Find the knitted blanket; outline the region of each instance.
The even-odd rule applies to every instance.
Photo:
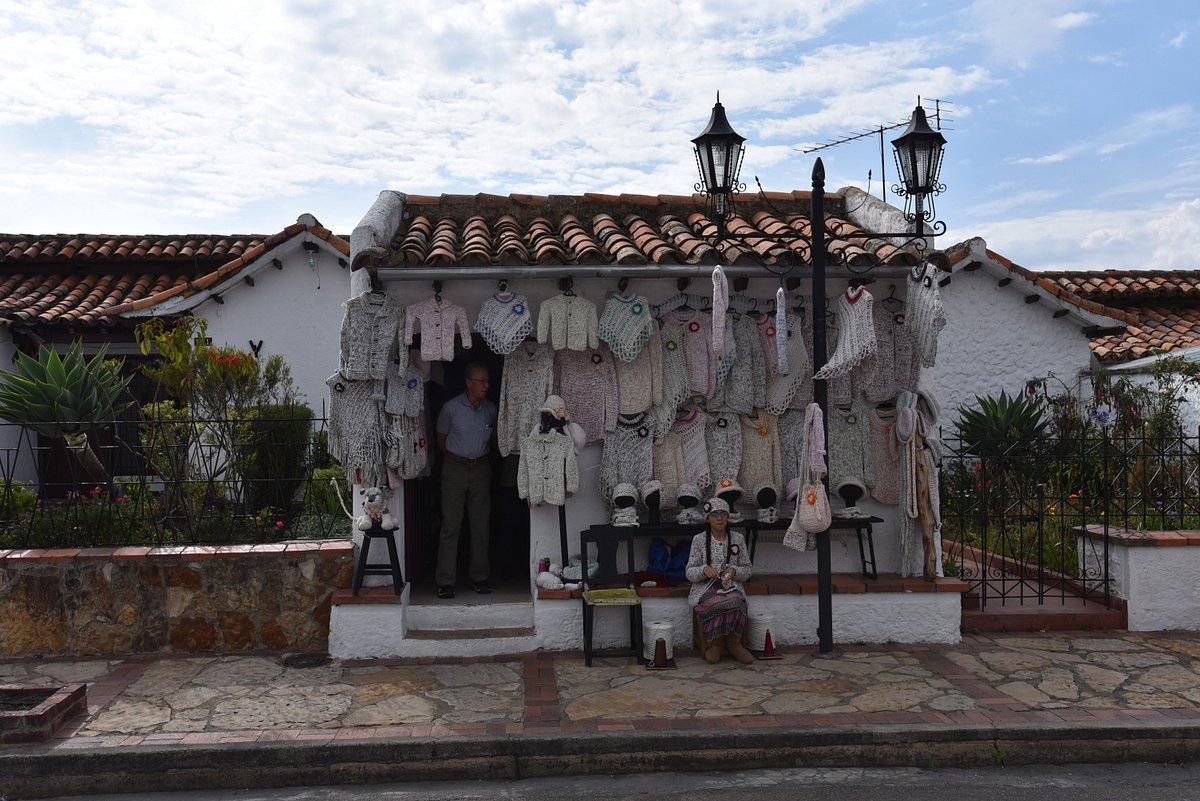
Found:
[[[606,431],[612,431],[616,425],[618,410],[617,388],[614,360],[606,345],[596,350],[560,350],[555,353],[555,383],[558,393],[566,403],[570,419],[584,428],[586,444],[602,441]]]
[[[498,447],[502,456],[518,453],[521,445],[528,433],[540,420],[540,407],[547,397],[553,393],[554,377],[554,352],[547,346],[532,342],[524,342],[505,357],[497,424]]]
[[[598,323],[598,337],[608,344],[610,349],[617,358],[628,363],[636,359],[643,347],[653,334],[653,319],[650,312],[650,305],[645,297],[638,295],[623,296],[618,294],[608,299]]]
[[[498,355],[506,355],[510,353],[524,341],[525,337],[532,333],[534,325],[526,296],[511,292],[493,294],[482,302],[474,329],[480,334],[491,349]]]

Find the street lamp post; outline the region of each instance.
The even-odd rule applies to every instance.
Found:
[[[904,184],[893,187],[893,191],[906,198],[905,218],[915,225],[915,232],[883,233],[863,232],[862,237],[907,237],[922,251],[925,246],[925,223],[933,220],[932,202],[926,209],[925,199],[946,190],[938,181],[945,138],[929,127],[924,110],[918,102],[905,132],[893,142],[897,166]],[[781,234],[751,233],[729,234],[726,221],[734,212],[734,196],[745,190],[745,184],[738,182],[745,141],[730,125],[718,96],[707,127],[693,142],[701,180],[694,188],[710,199],[717,229],[715,242],[727,239],[781,239]],[[811,238],[795,233],[794,239],[807,241],[810,245],[813,319],[813,370],[815,375],[826,363],[826,251],[824,197],[825,172],[822,160],[817,158],[813,168],[810,206]],[[828,529],[817,536],[818,587],[818,633],[819,652],[824,655],[833,653],[831,545]],[[827,421],[828,401],[826,380],[817,378],[814,382],[814,400],[820,407],[827,441]],[[774,275],[783,276],[795,266],[789,262],[780,268],[763,265]],[[932,235],[945,232],[945,224],[933,222]],[[909,211],[909,203],[915,204],[915,210]],[[827,474],[823,479],[828,493]]]

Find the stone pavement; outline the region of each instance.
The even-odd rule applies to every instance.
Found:
[[[143,767],[121,764],[120,773],[141,778],[121,787],[189,787],[185,769],[166,784],[155,784],[153,765],[189,765],[198,778],[205,753],[210,769],[228,768],[232,780],[238,758],[261,766],[307,748],[338,764],[401,756],[416,777],[425,757],[430,769],[455,765],[459,775],[617,770],[627,767],[713,766],[711,748],[738,748],[745,759],[761,751],[760,762],[855,764],[919,764],[922,759],[1061,761],[1049,743],[1091,743],[1067,761],[1086,761],[1093,756],[1191,760],[1200,754],[1200,633],[1057,633],[970,635],[958,646],[843,646],[836,658],[820,658],[812,647],[785,649],[784,658],[743,667],[727,660],[714,667],[681,650],[676,671],[649,671],[628,657],[600,657],[589,670],[579,654],[531,654],[479,659],[331,661],[311,668],[286,667],[280,656],[133,657],[125,659],[0,662],[0,684],[88,682],[89,712],[45,744],[0,747],[0,794],[33,797],[41,786],[64,793],[62,782],[38,785],[37,758],[75,775],[112,773],[104,761],[148,755]],[[343,780],[367,780],[370,769],[327,774]],[[651,750],[668,756],[649,762]],[[773,739],[746,739],[753,732]]]

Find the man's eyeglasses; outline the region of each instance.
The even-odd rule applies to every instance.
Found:
[[[465,381],[472,382],[476,382],[486,384],[490,384],[490,379],[486,378],[469,378]]]

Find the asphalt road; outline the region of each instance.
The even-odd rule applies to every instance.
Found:
[[[1200,798],[1200,766],[1124,764],[1017,767],[998,767],[984,770],[932,769],[816,769],[760,770],[737,773],[664,773],[614,776],[587,776],[509,781],[485,781],[325,787],[86,796],[89,801],[335,801],[490,801],[501,798],[528,801],[566,801],[574,799],[669,801],[694,801],[698,797],[718,799],[768,801],[859,801],[904,795],[922,801],[1120,801],[1149,798],[1159,801],[1191,801]]]

